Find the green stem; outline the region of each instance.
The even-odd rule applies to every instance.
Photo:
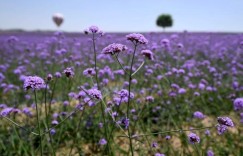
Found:
[[[114,123],[111,129],[111,131],[108,139],[107,142],[110,142],[111,137],[112,139],[112,134],[115,129],[116,121],[116,115],[114,118]],[[116,112],[118,112],[121,104],[122,98],[121,98]],[[108,147],[106,144],[105,151]]]
[[[49,132],[49,124],[48,126],[49,115],[47,111],[47,99],[46,95],[48,82],[47,81],[44,94],[45,100],[44,99],[45,109],[45,116],[46,122],[45,120],[46,124],[46,127]],[[53,156],[55,156],[56,155],[53,147],[52,137],[50,133],[48,133],[49,135],[50,143]]]
[[[197,152],[198,156],[200,156],[200,153],[198,148],[196,144],[194,143],[195,148]]]
[[[2,116],[2,117],[6,119],[16,126],[26,131],[27,132],[28,132],[34,135],[39,136],[39,134],[31,131],[21,126],[17,123],[10,119],[10,118]]]
[[[135,138],[145,136],[153,135],[162,134],[175,132],[179,132],[190,131],[198,130],[207,129],[214,128],[217,126],[212,126],[208,127],[204,127],[191,129],[184,129],[186,130],[181,129],[168,131],[159,132],[155,133],[145,134],[137,135],[131,138]],[[117,136],[120,137],[128,137],[125,135],[121,135],[123,136]]]
[[[119,53],[118,52],[116,56],[115,54],[115,57],[120,66],[126,74],[129,74],[124,68],[120,61],[119,61],[118,57]]]
[[[82,117],[84,113],[83,114],[84,110],[83,109],[82,113],[80,113],[78,125],[76,131],[77,135],[78,134],[81,122]],[[72,151],[74,146],[74,144],[76,144],[78,138],[77,136],[74,140],[74,141],[69,152],[69,156],[71,156]]]
[[[54,83],[54,84],[51,95],[49,103],[48,114],[48,116],[51,112],[51,104],[54,96],[55,86],[56,88],[57,78]]]
[[[102,116],[104,124],[105,130],[106,139],[108,140],[108,136],[107,125],[105,118],[104,107],[101,101],[100,103],[102,111]],[[107,142],[109,148],[108,149],[108,154],[110,151],[110,145],[108,141]]]
[[[36,109],[37,116],[38,128],[40,140],[41,152],[41,156],[43,156],[43,152],[42,141],[42,135],[40,135],[41,133],[40,123],[38,109],[37,100],[36,91],[34,90],[35,101]]]
[[[130,96],[131,94],[131,87],[132,73],[132,69],[134,61],[134,58],[137,46],[137,42],[135,45],[134,43],[134,50],[132,58],[131,66],[130,66],[129,81],[129,87],[128,85],[129,89],[128,101],[127,110],[127,118],[129,119],[130,102],[131,100]],[[128,126],[128,133],[130,145],[130,150],[132,154],[132,156],[134,155],[133,150],[131,135],[129,128],[131,126]]]
[[[145,61],[143,61],[136,71],[134,73],[133,72],[131,76],[133,77],[142,67],[144,65]]]
[[[95,69],[96,75],[95,73],[96,79],[96,80],[98,91],[100,89],[99,85],[98,76],[97,63],[97,55],[96,57],[97,53],[96,55],[95,43],[94,32],[92,37],[93,45],[94,57],[95,65]]]

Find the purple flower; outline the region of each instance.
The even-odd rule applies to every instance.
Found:
[[[239,110],[243,109],[243,98],[236,98],[233,103],[234,107],[235,110]]]
[[[6,108],[8,106],[5,104],[0,104],[0,108]]]
[[[118,93],[120,96],[120,98],[123,98],[128,97],[129,94],[128,90],[124,89],[123,89]]]
[[[218,117],[217,120],[220,125],[224,125],[228,127],[234,127],[234,124],[232,120],[228,117]]]
[[[200,93],[198,92],[194,92],[194,96],[200,96]]]
[[[26,115],[30,117],[33,115],[29,108],[28,107],[24,107],[26,108],[23,108],[22,112]]]
[[[221,135],[225,132],[226,132],[228,127],[224,125],[219,125],[221,124],[217,125],[217,130],[219,135]]]
[[[109,54],[113,55],[117,53],[119,53],[123,51],[127,50],[127,47],[124,45],[116,43],[112,43],[114,44],[111,44],[104,48],[102,51],[103,54]]]
[[[52,117],[55,119],[58,118],[59,114],[57,113],[53,113]]]
[[[90,31],[88,32],[94,33],[98,33],[99,32],[99,28],[96,26],[90,26],[88,30]]]
[[[73,72],[72,68],[69,67],[67,68],[62,72],[67,76],[65,77],[72,78],[74,76],[74,72]]]
[[[148,50],[143,50],[142,49],[141,54],[150,60],[154,60],[154,56],[152,51]]]
[[[205,135],[210,136],[210,130],[206,129],[208,130],[205,130]]]
[[[198,111],[196,111],[197,112],[194,112],[193,116],[195,117],[193,118],[203,119],[205,117],[203,113]]]
[[[61,73],[60,72],[56,72],[54,76],[57,78],[60,78],[61,77]]]
[[[101,128],[103,127],[103,123],[100,122],[98,125],[100,129]]]
[[[68,106],[69,105],[69,101],[64,101],[63,104],[63,106]]]
[[[153,102],[154,101],[154,97],[152,96],[147,96],[145,99],[145,101],[149,102]]]
[[[4,117],[8,116],[8,115],[12,112],[13,108],[6,107],[8,108],[4,108],[1,112],[0,115]]]
[[[152,142],[151,147],[155,148],[159,145],[158,144],[157,142]]]
[[[84,33],[87,34],[91,33],[94,34],[100,34],[100,36],[103,36],[104,34],[105,33],[96,26],[90,26],[89,28],[84,30]]]
[[[171,83],[171,87],[177,90],[180,88],[179,85],[173,83],[172,85]]]
[[[16,114],[21,112],[19,109],[15,108],[12,110],[13,114]]]
[[[100,91],[96,89],[89,89],[87,92],[89,96],[91,96],[93,98],[100,100],[102,99],[102,95]]]
[[[45,83],[43,79],[37,76],[29,76],[25,78],[24,85],[24,89],[26,90],[30,89],[35,90],[39,90],[45,87]]]
[[[200,137],[198,136],[194,133],[190,133],[188,136],[189,142],[193,144],[195,143],[199,143],[200,141]]]
[[[179,94],[185,94],[186,93],[186,89],[182,88],[181,87],[178,91]]]
[[[53,125],[58,125],[60,123],[56,120],[54,120],[50,123]]]
[[[214,152],[212,150],[208,150],[207,152],[207,156],[214,156]]]
[[[48,74],[47,76],[47,80],[50,81],[54,78],[53,77],[52,74]]]
[[[108,144],[107,143],[106,139],[103,138],[99,140],[99,144],[102,145]]]
[[[165,138],[166,140],[170,140],[171,138],[171,136],[167,135]]]
[[[56,131],[53,127],[50,131],[51,136],[52,135],[56,134]]]
[[[124,118],[122,119],[117,123],[119,123],[123,126],[124,126],[126,130],[129,126],[129,119],[128,118]]]
[[[126,35],[127,40],[129,40],[136,43],[136,44],[140,43],[138,44],[147,44],[148,42],[148,40],[141,34],[135,33],[131,33],[133,34]]]
[[[86,77],[91,77],[95,75],[96,72],[95,71],[93,68],[88,68],[83,71],[83,75],[88,76]]]
[[[165,156],[165,155],[160,153],[156,153],[155,156]]]

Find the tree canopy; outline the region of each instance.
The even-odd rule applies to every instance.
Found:
[[[171,16],[172,15],[166,14],[161,14],[157,19],[156,23],[157,25],[158,26],[163,28],[164,29],[167,27],[171,27],[173,24],[173,20]]]

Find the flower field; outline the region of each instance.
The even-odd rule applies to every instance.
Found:
[[[243,35],[235,33],[192,33],[188,32],[174,33],[105,33],[96,26],[92,26],[80,33],[50,32],[0,32],[0,155],[65,155],[139,155],[150,156],[193,155],[222,156],[226,155],[237,156],[243,155],[243,94]]]

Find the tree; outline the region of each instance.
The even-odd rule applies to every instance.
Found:
[[[158,17],[156,22],[157,26],[161,27],[165,30],[166,27],[171,27],[173,24],[173,20],[171,16],[172,15],[167,14],[163,14]]]

